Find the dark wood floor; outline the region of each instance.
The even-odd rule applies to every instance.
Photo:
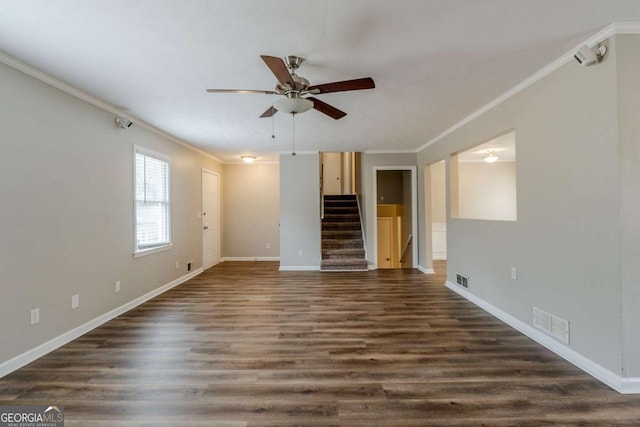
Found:
[[[65,406],[66,426],[481,426],[531,426],[556,425],[577,426],[640,426],[640,396],[621,396],[445,288],[442,265],[437,266],[438,275],[428,277],[414,270],[385,270],[352,273],[278,272],[276,263],[240,263],[226,262],[99,328],[22,369],[0,380],[0,404],[41,404]]]

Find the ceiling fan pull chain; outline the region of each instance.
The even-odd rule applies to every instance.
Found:
[[[274,115],[271,116],[272,120],[272,134],[271,138],[274,139],[275,139],[274,122]]]
[[[292,155],[294,156],[296,155],[295,148],[295,113],[293,113],[292,116]]]

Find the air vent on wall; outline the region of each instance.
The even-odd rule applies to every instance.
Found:
[[[468,288],[468,277],[464,276],[460,274],[456,274],[456,283],[466,288]]]
[[[569,344],[569,322],[566,320],[553,315],[534,306],[533,313],[533,323],[535,327],[543,331],[556,338],[565,344]]]

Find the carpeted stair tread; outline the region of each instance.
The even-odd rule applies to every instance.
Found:
[[[322,227],[323,230],[361,230],[361,225],[359,221],[357,222],[324,222],[323,220]]]
[[[357,239],[361,238],[362,234],[361,229],[353,230],[328,230],[324,229],[322,232],[322,239]]]
[[[345,258],[341,259],[325,259],[321,261],[321,270],[353,270],[364,271],[368,270],[368,264],[366,260],[362,259],[356,259]]]
[[[358,207],[356,206],[333,206],[331,207],[325,207],[324,211],[325,217],[326,215],[339,214],[358,214]]]
[[[337,222],[360,222],[358,214],[327,214],[325,211],[325,215],[322,223]]]
[[[363,239],[322,239],[322,249],[337,249],[358,248],[363,248]]]
[[[357,247],[351,248],[327,248],[322,250],[322,259],[337,259],[341,258],[356,259],[364,259],[365,252],[363,248]]]
[[[367,271],[368,263],[365,257],[360,214],[356,195],[332,195],[325,196],[323,201],[324,215],[322,222],[322,253],[321,270],[328,271],[343,271],[348,270]]]

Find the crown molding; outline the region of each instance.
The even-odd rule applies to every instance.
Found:
[[[280,163],[279,161],[260,161],[256,160],[255,162],[249,164],[242,161],[229,161],[221,162],[225,165],[233,165],[244,166],[263,165],[276,165]]]
[[[566,64],[572,61],[576,51],[585,45],[592,47],[617,34],[640,34],[640,22],[620,22],[610,24],[601,30],[532,75],[506,92],[480,108],[416,149],[419,152],[436,143],[495,107],[501,104]]]
[[[615,30],[615,34],[640,34],[640,22],[618,22],[614,24]]]
[[[415,154],[419,151],[416,149],[398,149],[396,150],[365,150],[364,153],[367,154]]]
[[[124,116],[129,118],[139,127],[171,141],[219,163],[223,163],[220,159],[185,142],[159,129],[121,109],[115,107],[77,88],[18,60],[3,52],[0,52],[0,62],[44,83],[92,105],[117,116]]]
[[[320,151],[294,151],[295,155],[316,155],[320,154]],[[278,155],[292,155],[294,154],[290,151],[280,151],[279,150]]]

